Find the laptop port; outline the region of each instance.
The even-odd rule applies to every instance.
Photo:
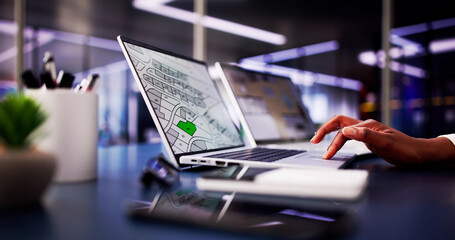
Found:
[[[217,161],[215,162],[217,166],[224,166],[225,164],[225,162],[221,161]]]
[[[197,160],[193,159],[190,161],[193,163],[197,163]]]
[[[207,161],[205,160],[200,160],[200,163],[207,163]]]

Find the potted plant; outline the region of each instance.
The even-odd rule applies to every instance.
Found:
[[[39,151],[33,147],[32,140],[36,129],[45,121],[47,116],[36,102],[32,99],[21,94],[10,94],[0,101],[0,207],[20,206],[38,203],[44,191],[51,181],[55,168],[55,157]]]

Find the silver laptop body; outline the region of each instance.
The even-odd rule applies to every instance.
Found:
[[[247,149],[252,152],[257,150],[255,142],[247,144],[243,142],[242,132],[236,127],[228,111],[214,82],[210,77],[207,66],[205,63],[150,46],[118,35],[118,40],[144,100],[159,133],[168,158],[169,163],[179,169],[191,165],[227,166],[234,164],[256,167],[269,167],[338,168],[346,165],[347,161],[352,159],[353,155],[345,156],[336,156],[334,160],[321,160],[322,154],[316,154],[305,151],[301,151],[292,156],[272,161],[252,161],[248,159],[242,159],[219,157],[221,153],[231,153]]]

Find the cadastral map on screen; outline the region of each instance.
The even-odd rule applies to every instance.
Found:
[[[204,65],[184,59],[175,57],[128,43],[124,43],[139,77],[140,81],[158,119],[175,154],[238,146],[243,144],[239,132],[231,120],[218,92]]]

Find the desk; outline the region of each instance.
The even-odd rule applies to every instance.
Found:
[[[149,157],[159,152],[161,148],[159,144],[141,145],[117,146],[99,149],[99,177],[97,181],[72,184],[53,184],[46,193],[41,207],[27,209],[17,212],[0,212],[0,239],[235,239],[262,239],[245,235],[164,223],[135,221],[128,217],[125,212],[125,204],[131,199],[143,199],[149,197],[138,180],[143,166]],[[455,170],[402,170],[394,167],[375,157],[356,161],[352,166],[356,168],[367,169],[371,172],[370,182],[364,197],[357,202],[349,204],[355,215],[355,228],[342,239],[455,239]],[[181,173],[185,184],[194,184],[194,180],[202,170],[196,171],[185,171]]]

